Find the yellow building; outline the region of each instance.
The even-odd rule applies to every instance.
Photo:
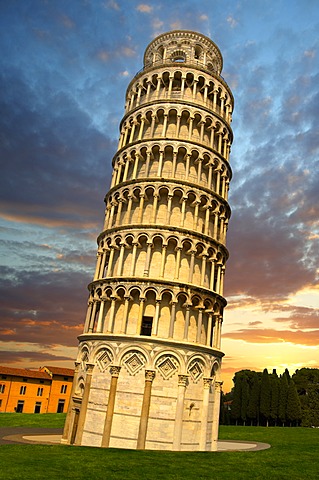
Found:
[[[4,366],[0,366],[0,412],[35,413],[62,413],[67,411],[70,395],[74,372],[72,369],[55,367],[41,367],[38,371],[34,370],[14,368]]]

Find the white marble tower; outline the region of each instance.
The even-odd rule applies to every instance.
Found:
[[[143,68],[132,80],[127,88],[125,113],[121,122],[119,146],[113,160],[113,173],[111,186],[105,198],[106,207],[104,228],[98,238],[98,252],[95,276],[89,287],[90,294],[84,332],[79,337],[79,350],[71,400],[62,442],[70,444],[143,449],[188,450],[215,450],[217,441],[221,384],[220,375],[222,354],[220,342],[223,311],[226,304],[223,292],[225,266],[228,255],[225,243],[230,210],[227,200],[231,172],[229,156],[233,135],[230,125],[233,106],[233,95],[221,75],[222,57],[218,48],[207,36],[191,31],[172,31],[156,37],[146,48]]]

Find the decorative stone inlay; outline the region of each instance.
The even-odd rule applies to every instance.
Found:
[[[146,362],[145,356],[136,351],[132,351],[125,355],[123,359],[123,363],[130,375],[134,375],[138,373],[144,366]]]
[[[160,373],[164,379],[168,379],[174,375],[178,370],[178,363],[176,359],[172,356],[163,356],[165,357],[160,357],[160,359],[156,362],[156,366]]]
[[[97,364],[101,372],[104,372],[112,361],[113,361],[113,356],[110,350],[103,350],[103,351],[98,353],[96,360],[96,364]]]
[[[202,362],[201,362],[198,360],[193,360],[190,365],[188,369],[188,372],[191,376],[195,384],[197,382],[203,375],[204,368]]]

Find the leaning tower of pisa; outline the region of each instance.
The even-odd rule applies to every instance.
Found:
[[[146,48],[143,68],[132,80],[127,88],[125,111],[121,124],[118,149],[113,159],[113,174],[110,188],[105,197],[106,206],[104,227],[98,238],[97,264],[93,281],[89,285],[89,302],[83,334],[79,336],[79,349],[70,404],[62,441],[69,444],[140,449],[193,450],[215,450],[217,442],[221,383],[220,370],[223,353],[220,348],[221,328],[226,301],[223,295],[223,280],[228,253],[225,243],[230,210],[227,200],[231,172],[229,154],[233,136],[230,125],[233,106],[233,95],[221,75],[222,57],[218,48],[207,36],[191,31],[172,31],[156,37]]]

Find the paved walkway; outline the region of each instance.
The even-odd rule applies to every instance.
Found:
[[[5,427],[0,429],[0,444],[19,444],[23,443],[34,444],[45,444],[50,445],[55,444],[59,444],[62,436],[62,429],[56,429],[50,428],[46,429],[19,427]],[[255,442],[229,441],[223,440],[218,442],[217,451],[255,451],[270,448],[270,445],[265,443]]]

